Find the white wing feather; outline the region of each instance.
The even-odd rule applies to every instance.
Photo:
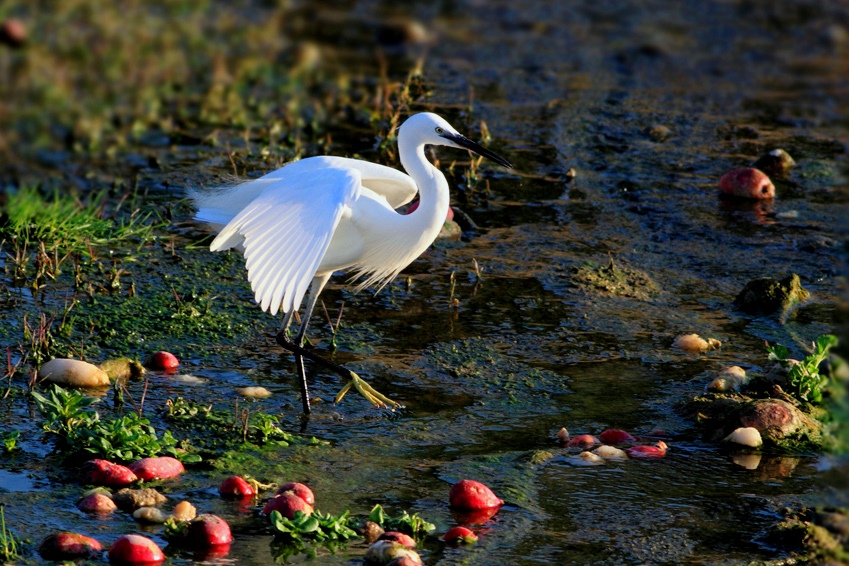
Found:
[[[384,197],[393,210],[411,201],[417,193],[417,186],[407,174],[389,167],[360,160],[331,156],[319,156],[296,161],[254,180],[207,190],[188,189],[187,193],[198,209],[197,220],[220,226],[225,224],[239,211],[245,207],[271,185],[305,173],[319,171],[325,169],[349,169],[361,172],[361,185]]]
[[[273,316],[281,309],[286,313],[298,308],[326,252],[341,218],[359,197],[361,188],[361,174],[357,169],[325,167],[292,171],[282,176],[262,178],[264,189],[224,227],[210,245],[212,252],[239,245],[243,247],[249,279],[257,301],[263,310],[269,310]]]

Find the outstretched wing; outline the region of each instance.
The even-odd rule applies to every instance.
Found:
[[[409,175],[390,167],[362,160],[332,156],[326,156],[321,159],[325,159],[335,167],[351,168],[360,171],[363,186],[384,197],[393,210],[411,201],[417,195],[418,187]]]
[[[361,173],[356,170],[336,168],[324,168],[307,170],[289,174],[275,182],[269,182],[267,187],[226,225],[210,245],[212,252],[242,243],[249,280],[257,302],[274,316],[280,309],[287,313],[298,308],[327,250],[334,233],[343,215],[349,214],[361,191]]]

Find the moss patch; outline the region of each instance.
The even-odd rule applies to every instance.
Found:
[[[571,277],[571,283],[590,293],[605,293],[617,296],[634,298],[642,300],[648,300],[660,293],[660,288],[647,274],[639,270],[623,265],[616,265],[612,258],[606,266],[586,265],[576,268]]]

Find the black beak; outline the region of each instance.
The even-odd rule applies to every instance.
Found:
[[[445,132],[439,135],[444,138],[450,140],[458,145],[492,161],[507,168],[512,168],[512,165],[508,161],[489,150],[462,135]]]

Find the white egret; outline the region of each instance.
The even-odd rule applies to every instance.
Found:
[[[319,295],[334,271],[351,270],[354,277],[365,277],[356,290],[375,284],[382,288],[432,244],[444,222],[449,206],[449,187],[444,175],[425,158],[425,145],[438,145],[467,149],[510,169],[509,162],[462,135],[435,113],[417,113],[399,127],[398,144],[401,162],[408,175],[389,167],[350,158],[327,156],[307,158],[287,165],[256,180],[203,192],[190,192],[198,210],[195,218],[211,225],[219,233],[210,246],[211,252],[235,248],[244,252],[249,282],[262,309],[274,315],[280,310],[285,314],[277,342],[295,354],[305,414],[311,412],[302,355],[322,363],[351,378],[337,399],[353,385],[374,404],[395,403],[372,389],[355,374],[324,360],[302,347],[307,326]],[[295,342],[290,341],[285,332],[309,289],[309,297]],[[411,201],[419,193],[420,206],[411,214],[399,214],[395,209]]]

